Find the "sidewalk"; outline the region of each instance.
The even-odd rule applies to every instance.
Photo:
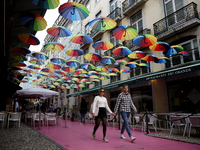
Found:
[[[59,118],[58,125],[58,126],[51,125],[47,127],[48,126],[41,126],[42,130],[38,131],[42,133],[48,137],[64,147],[69,150],[139,150],[143,149],[150,150],[185,150],[198,150],[200,149],[200,145],[193,144],[176,141],[158,138],[153,137],[144,135],[144,132],[139,131],[141,130],[132,131],[133,135],[137,138],[134,143],[131,143],[126,131],[125,131],[124,135],[128,138],[125,140],[119,138],[120,134],[120,131],[115,128],[111,127],[107,127],[107,136],[106,136],[110,143],[106,143],[102,142],[102,126],[100,126],[96,133],[97,139],[95,140],[92,139],[92,134],[91,134],[93,130],[94,124],[89,124],[81,125],[80,122],[72,122],[69,120],[67,120],[67,124],[68,128],[64,128],[65,124],[64,120],[60,119]],[[36,129],[39,127],[35,127]]]

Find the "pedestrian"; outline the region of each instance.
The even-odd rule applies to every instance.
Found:
[[[100,124],[101,119],[102,120],[103,130],[103,141],[107,143],[108,143],[108,140],[106,138],[106,121],[107,117],[106,110],[112,115],[114,116],[115,115],[110,109],[108,105],[107,100],[104,96],[105,91],[104,90],[102,87],[99,91],[99,96],[96,96],[94,99],[94,101],[92,107],[92,114],[94,118],[95,116],[95,124],[94,129],[92,135],[94,140],[95,138],[96,140],[96,136],[95,134]]]
[[[131,107],[135,112],[136,114],[137,112],[137,110],[132,101],[131,96],[128,92],[128,85],[124,85],[123,88],[123,92],[118,95],[118,98],[115,106],[114,113],[116,114],[118,110],[118,109],[120,105],[120,111],[123,121],[124,119],[123,125],[121,131],[121,133],[120,138],[125,139],[127,138],[123,135],[125,128],[128,134],[131,139],[131,143],[132,142],[137,138],[135,137],[133,137],[130,130],[129,126],[129,122],[128,122],[131,110]]]
[[[48,112],[53,112],[53,110],[54,108],[52,103],[51,103],[48,109]]]
[[[87,105],[84,98],[83,98],[81,102],[80,112],[81,116],[81,124],[83,124],[84,123],[85,125],[85,115],[87,112]]]

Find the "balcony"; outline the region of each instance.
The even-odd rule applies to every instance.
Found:
[[[117,22],[121,20],[122,18],[121,12],[121,8],[118,7],[110,13],[107,17],[108,17],[116,21]]]
[[[97,37],[101,37],[101,36],[104,32],[105,31],[93,30],[93,28],[90,32],[90,37],[94,39]]]
[[[108,51],[104,52],[104,56],[109,56],[115,58],[115,59],[120,58],[123,56],[119,56],[112,53],[112,51],[116,48],[120,46],[124,46],[121,44],[117,44],[117,45],[112,48],[113,49],[107,50]]]
[[[196,4],[193,2],[189,4],[175,12],[168,16],[153,24],[154,31],[154,35],[160,40],[173,36],[178,33],[193,27],[200,23],[199,16],[198,18],[197,4]]]
[[[125,15],[127,15],[137,8],[145,2],[148,0],[125,0],[122,4],[122,8],[124,16]]]
[[[132,51],[134,51],[138,49],[142,49],[142,47],[139,47],[133,44],[133,40],[128,40],[123,42],[123,46],[129,47],[128,48]],[[151,30],[147,28],[145,28],[145,29],[139,32],[138,35],[141,36],[139,35],[150,34],[151,32]]]

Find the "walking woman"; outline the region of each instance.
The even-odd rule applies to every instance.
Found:
[[[102,120],[103,130],[103,141],[107,143],[108,143],[108,140],[106,138],[106,121],[107,117],[106,110],[112,115],[114,116],[115,115],[110,109],[108,105],[107,100],[104,96],[105,91],[104,90],[102,87],[99,92],[99,96],[96,96],[94,99],[93,105],[92,108],[92,114],[94,118],[95,116],[95,124],[94,129],[92,135],[94,140],[95,138],[96,140],[96,134],[95,136],[96,131],[98,128],[100,124],[101,119]]]
[[[87,112],[87,105],[84,98],[83,98],[81,102],[80,112],[81,114],[81,124],[83,124],[84,123],[85,125],[85,115]]]

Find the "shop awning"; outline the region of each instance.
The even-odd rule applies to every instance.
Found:
[[[189,64],[184,64],[180,66],[178,66],[155,72],[150,73],[143,75],[138,76],[125,80],[119,81],[104,85],[89,89],[81,91],[69,95],[66,97],[73,97],[90,93],[94,93],[99,91],[100,88],[104,88],[106,90],[117,88],[122,86],[126,84],[133,84],[135,83],[147,81],[156,79],[163,78],[171,76],[176,75],[193,72],[198,71],[200,71],[200,61],[195,61],[197,62],[187,63]]]

